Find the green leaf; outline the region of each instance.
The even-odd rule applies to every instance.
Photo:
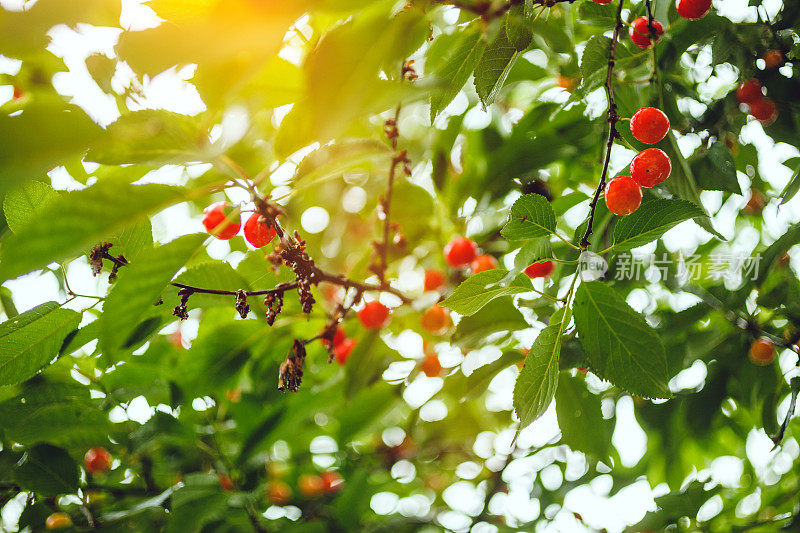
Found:
[[[215,155],[209,150],[208,135],[199,118],[161,110],[142,110],[123,115],[108,127],[103,137],[96,142],[87,155],[88,160],[107,165],[138,164],[158,165],[167,164],[181,164],[193,161],[207,161]]]
[[[363,389],[347,403],[341,404],[340,414],[336,417],[339,422],[339,433],[337,439],[343,448],[377,421],[379,417],[393,407],[400,396],[401,391],[399,387],[390,385],[384,382],[379,382],[371,387]]]
[[[735,160],[723,142],[714,142],[707,151],[698,158],[691,161],[691,167],[699,188],[707,190],[725,191],[737,194],[742,194],[738,180]]]
[[[59,351],[67,335],[77,329],[82,316],[75,311],[61,308],[57,302],[48,302],[0,324],[0,386],[16,384],[32,377],[59,355]]]
[[[586,381],[581,377],[573,377],[567,372],[561,372],[556,393],[556,414],[563,442],[573,450],[582,452],[604,461],[608,459],[611,442],[612,428],[609,420],[603,419],[601,408],[601,398],[587,390]]]
[[[756,280],[756,285],[761,285],[766,279],[769,274],[773,271],[772,267],[775,261],[795,245],[800,243],[800,223],[792,226],[763,252],[758,266],[758,275]]]
[[[588,40],[581,57],[580,69],[584,79],[590,78],[594,74],[603,70],[607,69],[609,53],[611,42],[611,38],[601,35],[595,35]]]
[[[121,269],[118,279],[105,302],[103,313],[100,318],[102,325],[101,346],[112,350],[121,346],[129,337],[143,316],[156,302],[177,271],[182,268],[201,247],[207,236],[203,234],[191,234],[179,238],[140,256],[139,261]]]
[[[483,30],[480,21],[475,21],[466,28],[462,30],[460,36],[448,58],[440,68],[433,74],[445,83],[444,89],[440,92],[434,94],[431,99],[431,121],[435,119],[437,115],[449,105],[467,81],[477,66],[486,48],[486,43],[483,39]]]
[[[479,311],[472,315],[463,317],[459,322],[451,338],[452,343],[462,346],[473,346],[487,342],[490,335],[502,332],[512,332],[530,327],[521,313],[508,297],[491,301]]]
[[[616,11],[613,5],[600,5],[592,0],[585,0],[579,4],[577,9],[578,17],[581,21],[597,26],[610,28],[614,26],[616,22]]]
[[[100,406],[100,400],[92,399],[88,388],[75,382],[65,383],[37,378],[25,383],[17,395],[0,403],[0,425],[3,429],[6,438],[21,444],[30,445],[45,441],[62,446],[86,448],[106,441],[109,430],[109,420],[106,413]]]
[[[668,386],[667,359],[661,339],[643,316],[636,312],[609,286],[601,282],[581,283],[576,293],[573,307],[575,322],[581,342],[588,355],[593,370],[601,377],[608,380],[620,388],[637,395],[648,398],[666,398],[670,396]]]
[[[37,215],[46,205],[59,196],[57,192],[48,184],[37,181],[31,181],[19,188],[11,191],[7,194],[3,202],[3,208],[8,226],[13,232],[17,232],[31,221],[35,219]]]
[[[189,267],[176,278],[174,282],[199,287],[212,287],[216,289],[236,291],[241,289],[246,290],[251,290],[250,286],[239,273],[234,270],[229,263],[216,261],[209,261]],[[189,308],[194,308],[219,305],[231,305],[234,300],[233,296],[194,294],[188,304]],[[252,308],[258,300],[254,299],[250,304]]]
[[[494,39],[485,50],[475,68],[474,84],[484,107],[492,104],[505,81],[518,56],[518,49],[509,39],[507,31],[502,30],[497,33]]]
[[[780,195],[781,205],[791,200],[800,190],[800,168],[798,168],[783,190]],[[787,160],[782,164],[786,165],[790,163],[790,161],[794,162],[795,164],[800,161],[800,158],[792,158],[791,160]]]
[[[514,268],[518,271],[522,271],[533,263],[548,259],[552,259],[553,255],[549,239],[545,238],[538,238],[527,242],[523,245],[514,259]]]
[[[57,220],[58,224],[32,224],[24,227],[4,241],[0,265],[0,279],[10,279],[53,262],[59,262],[86,251],[99,242],[139,222],[151,213],[158,211],[185,198],[185,189],[157,184],[133,185],[116,180],[103,180],[84,190],[71,192],[52,201],[38,216],[44,220]]]
[[[15,317],[19,314],[14,301],[12,291],[8,287],[0,286],[0,308],[5,314],[8,319],[11,319]]]
[[[509,220],[501,232],[502,236],[510,241],[521,241],[548,236],[555,233],[556,223],[555,214],[550,204],[545,197],[537,194],[527,194],[516,200],[510,211]]]
[[[642,204],[639,209],[632,214],[619,219],[614,230],[614,245],[609,249],[617,252],[626,251],[646,244],[659,238],[670,229],[686,220],[706,216],[700,208],[688,201],[676,199],[657,199]]]
[[[66,450],[49,444],[42,443],[29,448],[23,456],[14,473],[15,481],[24,489],[47,495],[53,495],[68,494],[76,491],[79,485],[79,467]]]
[[[544,328],[539,334],[525,358],[525,363],[516,381],[513,394],[513,404],[516,412],[520,419],[519,430],[523,429],[544,414],[554,397],[558,385],[559,365],[559,359],[562,342],[562,335],[570,320],[571,315],[568,309],[562,308],[552,315],[550,325]]]
[[[531,0],[526,0],[523,5],[518,5],[510,10],[505,20],[505,31],[508,41],[517,51],[521,52],[527,49],[531,44],[533,37],[533,33],[530,27],[533,18],[535,18],[535,13]]]
[[[388,161],[392,153],[386,144],[372,139],[349,139],[322,146],[307,155],[298,166],[294,179],[296,183],[302,181],[304,186],[317,184],[327,179],[341,176],[344,171],[355,167],[362,168],[382,159]]]
[[[498,268],[492,270],[479,273],[471,276],[459,285],[455,290],[441,305],[453,310],[462,315],[467,316],[474,314],[492,300],[499,297],[527,292],[531,292],[532,286],[530,279],[524,275],[519,275],[508,283],[500,284],[509,272],[504,269]]]
[[[217,475],[201,473],[194,473],[185,476],[184,486],[178,489],[172,496],[172,503],[169,523],[166,529],[167,533],[199,533],[207,523],[227,516],[229,518],[235,511],[228,508],[228,497],[221,491]]]

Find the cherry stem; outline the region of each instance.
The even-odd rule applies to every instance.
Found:
[[[580,243],[581,248],[585,250],[590,246],[589,238],[593,232],[593,226],[596,208],[600,196],[605,187],[609,168],[612,149],[614,140],[619,137],[616,127],[619,118],[613,92],[613,71],[615,64],[616,45],[623,25],[622,20],[622,12],[624,0],[620,0],[616,15],[616,23],[609,51],[607,74],[605,85],[608,101],[607,120],[609,124],[609,133],[606,145],[606,151],[601,178],[590,205],[590,212],[586,231]]]

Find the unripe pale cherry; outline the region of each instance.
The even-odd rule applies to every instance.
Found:
[[[442,366],[436,353],[427,353],[420,364],[420,369],[427,377],[431,378],[440,376],[442,371]]]
[[[769,339],[765,337],[762,337],[753,342],[749,351],[749,358],[754,364],[761,365],[768,365],[774,360],[775,354],[775,347],[773,342]]]
[[[365,328],[375,330],[380,329],[386,325],[387,325],[390,319],[390,310],[384,305],[377,301],[373,301],[365,304],[365,305],[358,313],[359,320]]]
[[[541,262],[537,262],[530,265],[523,271],[528,277],[533,279],[543,277],[549,277],[553,272],[555,268],[555,263],[552,261],[545,261]]]
[[[658,148],[649,148],[636,155],[631,162],[630,166],[631,178],[642,187],[652,187],[666,180],[671,175],[671,161],[667,154]]]
[[[291,499],[292,491],[288,484],[279,480],[272,480],[269,484],[266,490],[266,498],[272,505],[281,506],[288,504]]]
[[[312,474],[303,474],[298,479],[298,489],[306,498],[314,498],[320,496],[324,490],[324,482],[320,476]]]
[[[260,248],[266,245],[272,241],[276,234],[276,229],[261,220],[261,215],[257,213],[253,213],[248,219],[244,226],[244,236],[249,243],[256,248]]]
[[[471,270],[473,274],[490,270],[492,270],[498,267],[498,262],[492,255],[484,254],[477,257],[471,264]]]
[[[677,0],[676,5],[676,9],[679,15],[684,18],[690,20],[696,20],[705,16],[711,9],[712,0]]]
[[[220,202],[207,207],[204,211],[205,216],[203,220],[203,224],[207,231],[217,238],[223,240],[228,240],[234,237],[238,233],[241,226],[233,214],[233,208],[225,202]]]
[[[649,25],[647,17],[642,16],[634,20],[629,31],[629,35],[633,43],[643,49],[647,49],[651,46],[650,31]],[[656,42],[661,39],[659,36],[663,34],[664,30],[662,24],[656,20],[652,20],[652,24],[656,35]]]
[[[771,99],[765,97],[749,104],[749,110],[751,115],[764,124],[769,124],[773,122],[777,116],[777,110],[775,104]]]
[[[95,447],[88,450],[84,458],[84,465],[89,473],[94,474],[107,472],[111,468],[112,458],[109,452],[104,447]]]
[[[641,203],[642,197],[641,186],[629,176],[618,176],[611,180],[607,185],[605,191],[605,201],[608,208],[614,214],[623,216],[628,215],[637,210]]]
[[[46,529],[51,530],[64,528],[71,527],[73,523],[69,515],[63,512],[57,512],[48,516],[45,523]]]
[[[421,317],[421,324],[423,328],[430,333],[435,335],[439,335],[445,332],[448,328],[450,324],[450,317],[447,309],[437,304],[433,304]]]
[[[444,273],[439,270],[431,269],[425,271],[424,280],[424,291],[434,291],[439,289],[445,285],[446,281],[446,277]]]
[[[664,112],[659,109],[651,107],[645,107],[638,110],[633,116],[630,121],[630,130],[633,136],[638,140],[646,144],[653,144],[662,140],[668,134],[670,127],[670,123],[668,118]]]
[[[741,83],[737,89],[736,96],[738,101],[743,104],[751,104],[754,102],[762,100],[764,95],[763,94],[761,83],[756,78],[751,78]]]
[[[477,257],[477,245],[471,240],[464,237],[455,237],[445,247],[444,252],[447,263],[453,267],[463,267],[468,265]]]

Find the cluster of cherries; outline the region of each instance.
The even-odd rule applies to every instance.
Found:
[[[203,224],[207,231],[215,237],[222,240],[230,240],[239,233],[241,226],[234,207],[225,202],[220,202],[207,207],[204,211]],[[276,230],[270,225],[266,223],[258,213],[252,213],[244,225],[244,235],[246,240],[256,248],[262,248],[271,242],[276,234]]]
[[[652,187],[661,183],[670,176],[672,168],[670,159],[665,152],[657,148],[648,148],[637,154],[630,163],[630,175],[618,176],[609,181],[605,190],[605,202],[610,211],[618,215],[629,215],[638,209],[642,200],[642,194],[641,187]],[[654,144],[664,139],[670,128],[669,118],[661,110],[651,107],[646,107],[637,111],[630,120],[630,129],[633,136],[638,140],[646,144]]]
[[[84,457],[84,465],[88,474],[93,475],[103,474],[109,471],[112,465],[113,459],[110,453],[103,447],[93,447],[87,451]],[[70,516],[66,513],[62,512],[56,512],[51,514],[46,518],[45,525],[46,529],[51,530],[71,527],[73,523]]]
[[[336,470],[330,470],[317,474],[303,474],[297,478],[297,487],[302,496],[308,499],[314,499],[327,494],[333,494],[343,489],[344,481],[341,475]],[[275,479],[270,481],[266,488],[266,498],[272,505],[281,506],[287,505],[291,501],[293,494],[291,487],[284,481],[279,479]]]
[[[696,20],[705,16],[711,10],[712,0],[676,0],[676,9],[679,15],[685,19],[690,20]],[[647,49],[653,44],[651,40],[651,30],[648,17],[641,16],[637,18],[631,23],[629,31],[629,37],[634,44],[643,49]],[[657,41],[663,33],[664,29],[661,23],[654,19],[652,22],[652,29]],[[606,5],[613,0],[594,0],[597,4]]]
[[[775,103],[770,99],[764,95],[764,89],[761,84],[757,79],[752,78],[745,81],[737,88],[736,97],[740,104],[747,105],[752,116],[764,124],[772,123],[777,118],[777,111]]]

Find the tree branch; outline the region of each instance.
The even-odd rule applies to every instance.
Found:
[[[586,231],[580,243],[581,248],[586,250],[590,244],[589,239],[593,232],[593,225],[596,207],[600,196],[605,188],[614,140],[620,137],[616,128],[619,118],[613,92],[613,71],[615,64],[616,47],[622,27],[622,12],[624,0],[620,0],[617,10],[615,27],[609,50],[609,57],[605,85],[608,101],[607,120],[609,124],[609,133],[606,145],[606,151],[601,178],[590,205],[590,212]]]

